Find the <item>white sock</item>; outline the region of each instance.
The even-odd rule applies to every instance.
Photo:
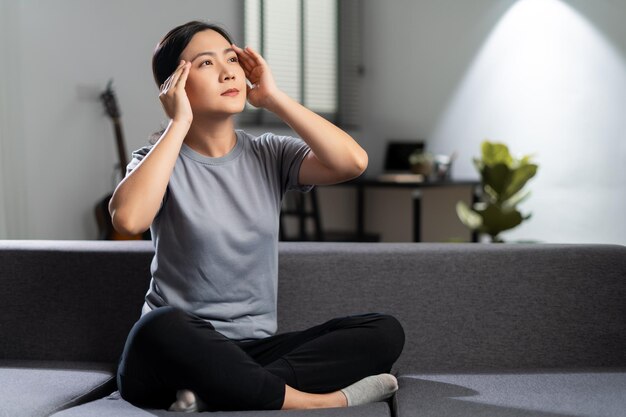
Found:
[[[397,378],[390,374],[380,374],[367,377],[341,390],[347,399],[348,406],[354,406],[383,400],[391,397],[398,388]]]
[[[208,409],[207,405],[194,393],[196,392],[186,389],[178,390],[176,395],[177,399],[170,407],[168,411],[197,412],[200,411],[204,411]]]

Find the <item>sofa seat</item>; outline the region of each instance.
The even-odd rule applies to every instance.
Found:
[[[0,417],[38,417],[47,416],[55,412],[105,396],[116,388],[115,374],[110,364],[85,362],[48,361],[12,360],[0,360]]]
[[[569,416],[604,417],[622,417],[626,415],[626,368],[596,369],[553,369],[468,373],[416,374],[406,375],[399,378],[399,387],[394,404],[399,417],[454,417],[479,416],[502,417],[550,417]]]
[[[143,409],[134,406],[120,397],[119,390],[106,397],[98,400],[56,413],[51,417],[167,417],[200,415],[220,417],[297,417],[314,417],[318,416],[331,417],[391,417],[390,403],[381,402],[346,408],[319,409],[315,410],[263,411],[204,412],[198,413],[175,412],[159,409]]]

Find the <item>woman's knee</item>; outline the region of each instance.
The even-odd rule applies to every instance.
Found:
[[[145,373],[145,369],[153,368],[153,363],[156,359],[156,353],[160,354],[167,350],[169,338],[167,330],[171,325],[177,324],[180,320],[184,320],[184,312],[179,309],[168,306],[155,309],[143,315],[133,326],[129,333],[121,355],[118,361],[117,369],[118,377],[121,374],[133,381],[137,380],[141,374]],[[122,383],[118,378],[118,384]]]
[[[378,337],[383,341],[385,355],[390,362],[395,362],[402,352],[405,342],[405,333],[402,325],[396,317],[388,314],[380,314],[376,323],[376,328],[378,333]]]
[[[155,309],[143,315],[135,324],[131,330],[132,341],[145,341],[153,344],[161,335],[165,334],[168,328],[179,323],[184,322],[187,318],[185,311],[180,308],[172,306],[164,306]]]
[[[180,308],[172,306],[163,306],[152,310],[141,317],[139,321],[143,324],[144,327],[161,327],[165,325],[169,325],[173,322],[183,320],[186,315],[185,311]]]

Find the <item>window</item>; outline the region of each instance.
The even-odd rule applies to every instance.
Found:
[[[358,112],[358,91],[362,68],[360,61],[358,0],[244,0],[245,44],[259,51],[269,64],[277,84],[289,96],[332,122],[344,125],[355,125]],[[247,103],[244,112],[240,117],[241,122],[263,124],[282,123],[275,115],[263,109],[258,109]]]

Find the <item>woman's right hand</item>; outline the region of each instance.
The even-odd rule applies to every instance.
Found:
[[[165,81],[161,86],[160,91],[159,98],[166,113],[169,118],[175,121],[183,121],[191,124],[193,119],[193,115],[188,97],[185,90],[185,86],[191,63],[182,60],[177,68]]]

